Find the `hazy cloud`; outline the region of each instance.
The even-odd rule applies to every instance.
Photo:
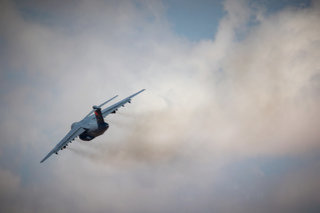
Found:
[[[52,3],[44,1],[16,2],[2,1],[0,14],[1,78],[0,166],[1,210],[8,212],[148,212],[298,212],[315,211],[319,209],[319,127],[320,50],[319,5],[315,2],[309,7],[298,8],[290,7],[271,15],[266,14],[262,7],[252,7],[248,1],[224,1],[225,14],[212,40],[191,42],[174,34],[165,15],[165,6],[159,1],[74,1]],[[97,104],[116,94],[124,97],[142,88],[148,89],[134,99],[132,103],[106,119],[111,126],[107,133],[91,142],[73,143],[70,148],[51,158],[44,164],[39,164],[40,159],[62,138],[72,123],[84,116],[93,104]]]

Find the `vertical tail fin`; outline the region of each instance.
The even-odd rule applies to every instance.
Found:
[[[97,121],[97,123],[100,127],[100,125],[104,125],[105,123],[101,112],[101,108],[97,107],[93,106],[95,107],[93,107],[95,116]]]

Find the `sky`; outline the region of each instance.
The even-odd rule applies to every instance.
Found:
[[[211,212],[223,213],[278,212],[319,212],[320,208],[320,106],[320,5],[318,1],[286,0],[277,1],[255,0],[193,1],[169,0],[101,1],[71,1],[17,1],[1,0],[0,6],[0,212],[112,212],[116,213]],[[72,123],[81,119],[95,106],[116,95],[120,100],[141,89],[146,89],[116,114],[105,118],[110,127],[105,134],[87,143],[78,139],[65,149],[40,165],[40,161],[68,132]]]

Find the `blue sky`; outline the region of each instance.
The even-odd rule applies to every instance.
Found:
[[[175,33],[192,41],[209,40],[213,39],[219,26],[219,22],[226,13],[223,6],[224,2],[217,0],[204,0],[200,1],[186,0],[164,0],[162,3],[165,11],[165,15],[172,29]],[[308,0],[252,0],[247,3],[252,7],[262,7],[265,11],[265,13],[271,15],[288,7],[299,8],[309,7],[312,1]],[[30,18],[48,24],[55,24],[55,20],[59,20],[59,15],[56,14],[47,7],[43,8],[35,7],[23,1],[17,1],[16,2],[22,13],[26,19]],[[137,2],[137,6],[142,5]]]
[[[197,41],[201,40],[206,39],[212,40],[217,31],[219,24],[219,22],[226,12],[223,7],[223,1],[211,0],[198,1],[186,0],[165,0],[164,3],[166,9],[166,14],[169,21],[173,29],[177,34],[193,41]],[[287,7],[291,7],[296,8],[307,7],[311,5],[311,1],[307,0],[253,0],[248,4],[253,7],[257,6],[264,7],[266,11],[266,13],[270,15],[279,11]]]
[[[0,192],[1,212],[178,212],[316,212],[319,208],[319,155],[319,115],[320,111],[319,46],[320,30],[316,27],[319,20],[319,3],[307,1],[245,1],[182,1],[178,0],[150,1],[35,1],[3,1],[0,13],[0,77],[1,89],[0,118]],[[43,164],[38,163],[66,133],[72,123],[81,118],[96,105],[115,95],[123,98],[143,88],[147,90],[118,113],[105,119],[111,126],[105,134],[88,143],[78,140],[57,156],[53,156]]]
[[[223,16],[224,14],[223,6],[221,1],[204,1],[200,2],[190,1],[172,1],[164,1],[164,5],[165,5],[167,9],[166,13],[170,23],[175,32],[179,35],[187,38],[194,41],[198,41],[202,39],[213,39],[218,27],[219,21]]]

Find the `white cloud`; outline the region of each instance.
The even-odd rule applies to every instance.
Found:
[[[21,194],[14,202],[31,211],[70,211],[157,212],[172,211],[184,207],[184,211],[195,211],[210,212],[214,209],[222,211],[232,210],[233,206],[228,207],[214,190],[219,188],[219,178],[231,161],[259,156],[266,157],[293,155],[308,155],[309,151],[319,150],[318,116],[319,112],[319,29],[315,26],[320,16],[317,7],[296,10],[288,9],[271,16],[261,17],[263,13],[249,9],[246,1],[226,1],[224,5],[227,13],[221,22],[215,39],[193,43],[178,37],[171,31],[162,6],[159,2],[138,2],[139,6],[130,1],[112,2],[92,1],[63,5],[50,6],[43,4],[23,5],[53,14],[48,20],[40,20],[29,14],[22,14],[15,5],[7,2],[1,14],[1,37],[5,42],[6,52],[2,52],[1,82],[5,92],[1,92],[1,167],[10,169],[21,176],[12,178],[13,183],[3,190]],[[143,88],[148,89],[118,114],[107,119],[111,126],[106,134],[85,145],[73,144],[71,149],[62,152],[58,159],[55,155],[44,165],[39,166],[38,162],[63,135],[71,123],[86,114],[92,104],[96,104],[117,93],[123,97]],[[225,195],[231,204],[242,203],[247,212],[255,208],[250,199],[233,198],[232,190]],[[248,20],[258,14],[260,22],[255,26],[248,26]],[[1,171],[2,185],[11,173]],[[245,37],[239,40],[236,35],[245,31]],[[274,190],[270,192],[261,186],[271,196],[280,192]],[[233,184],[229,181],[221,182],[225,185]],[[305,194],[309,196],[307,185]]]

